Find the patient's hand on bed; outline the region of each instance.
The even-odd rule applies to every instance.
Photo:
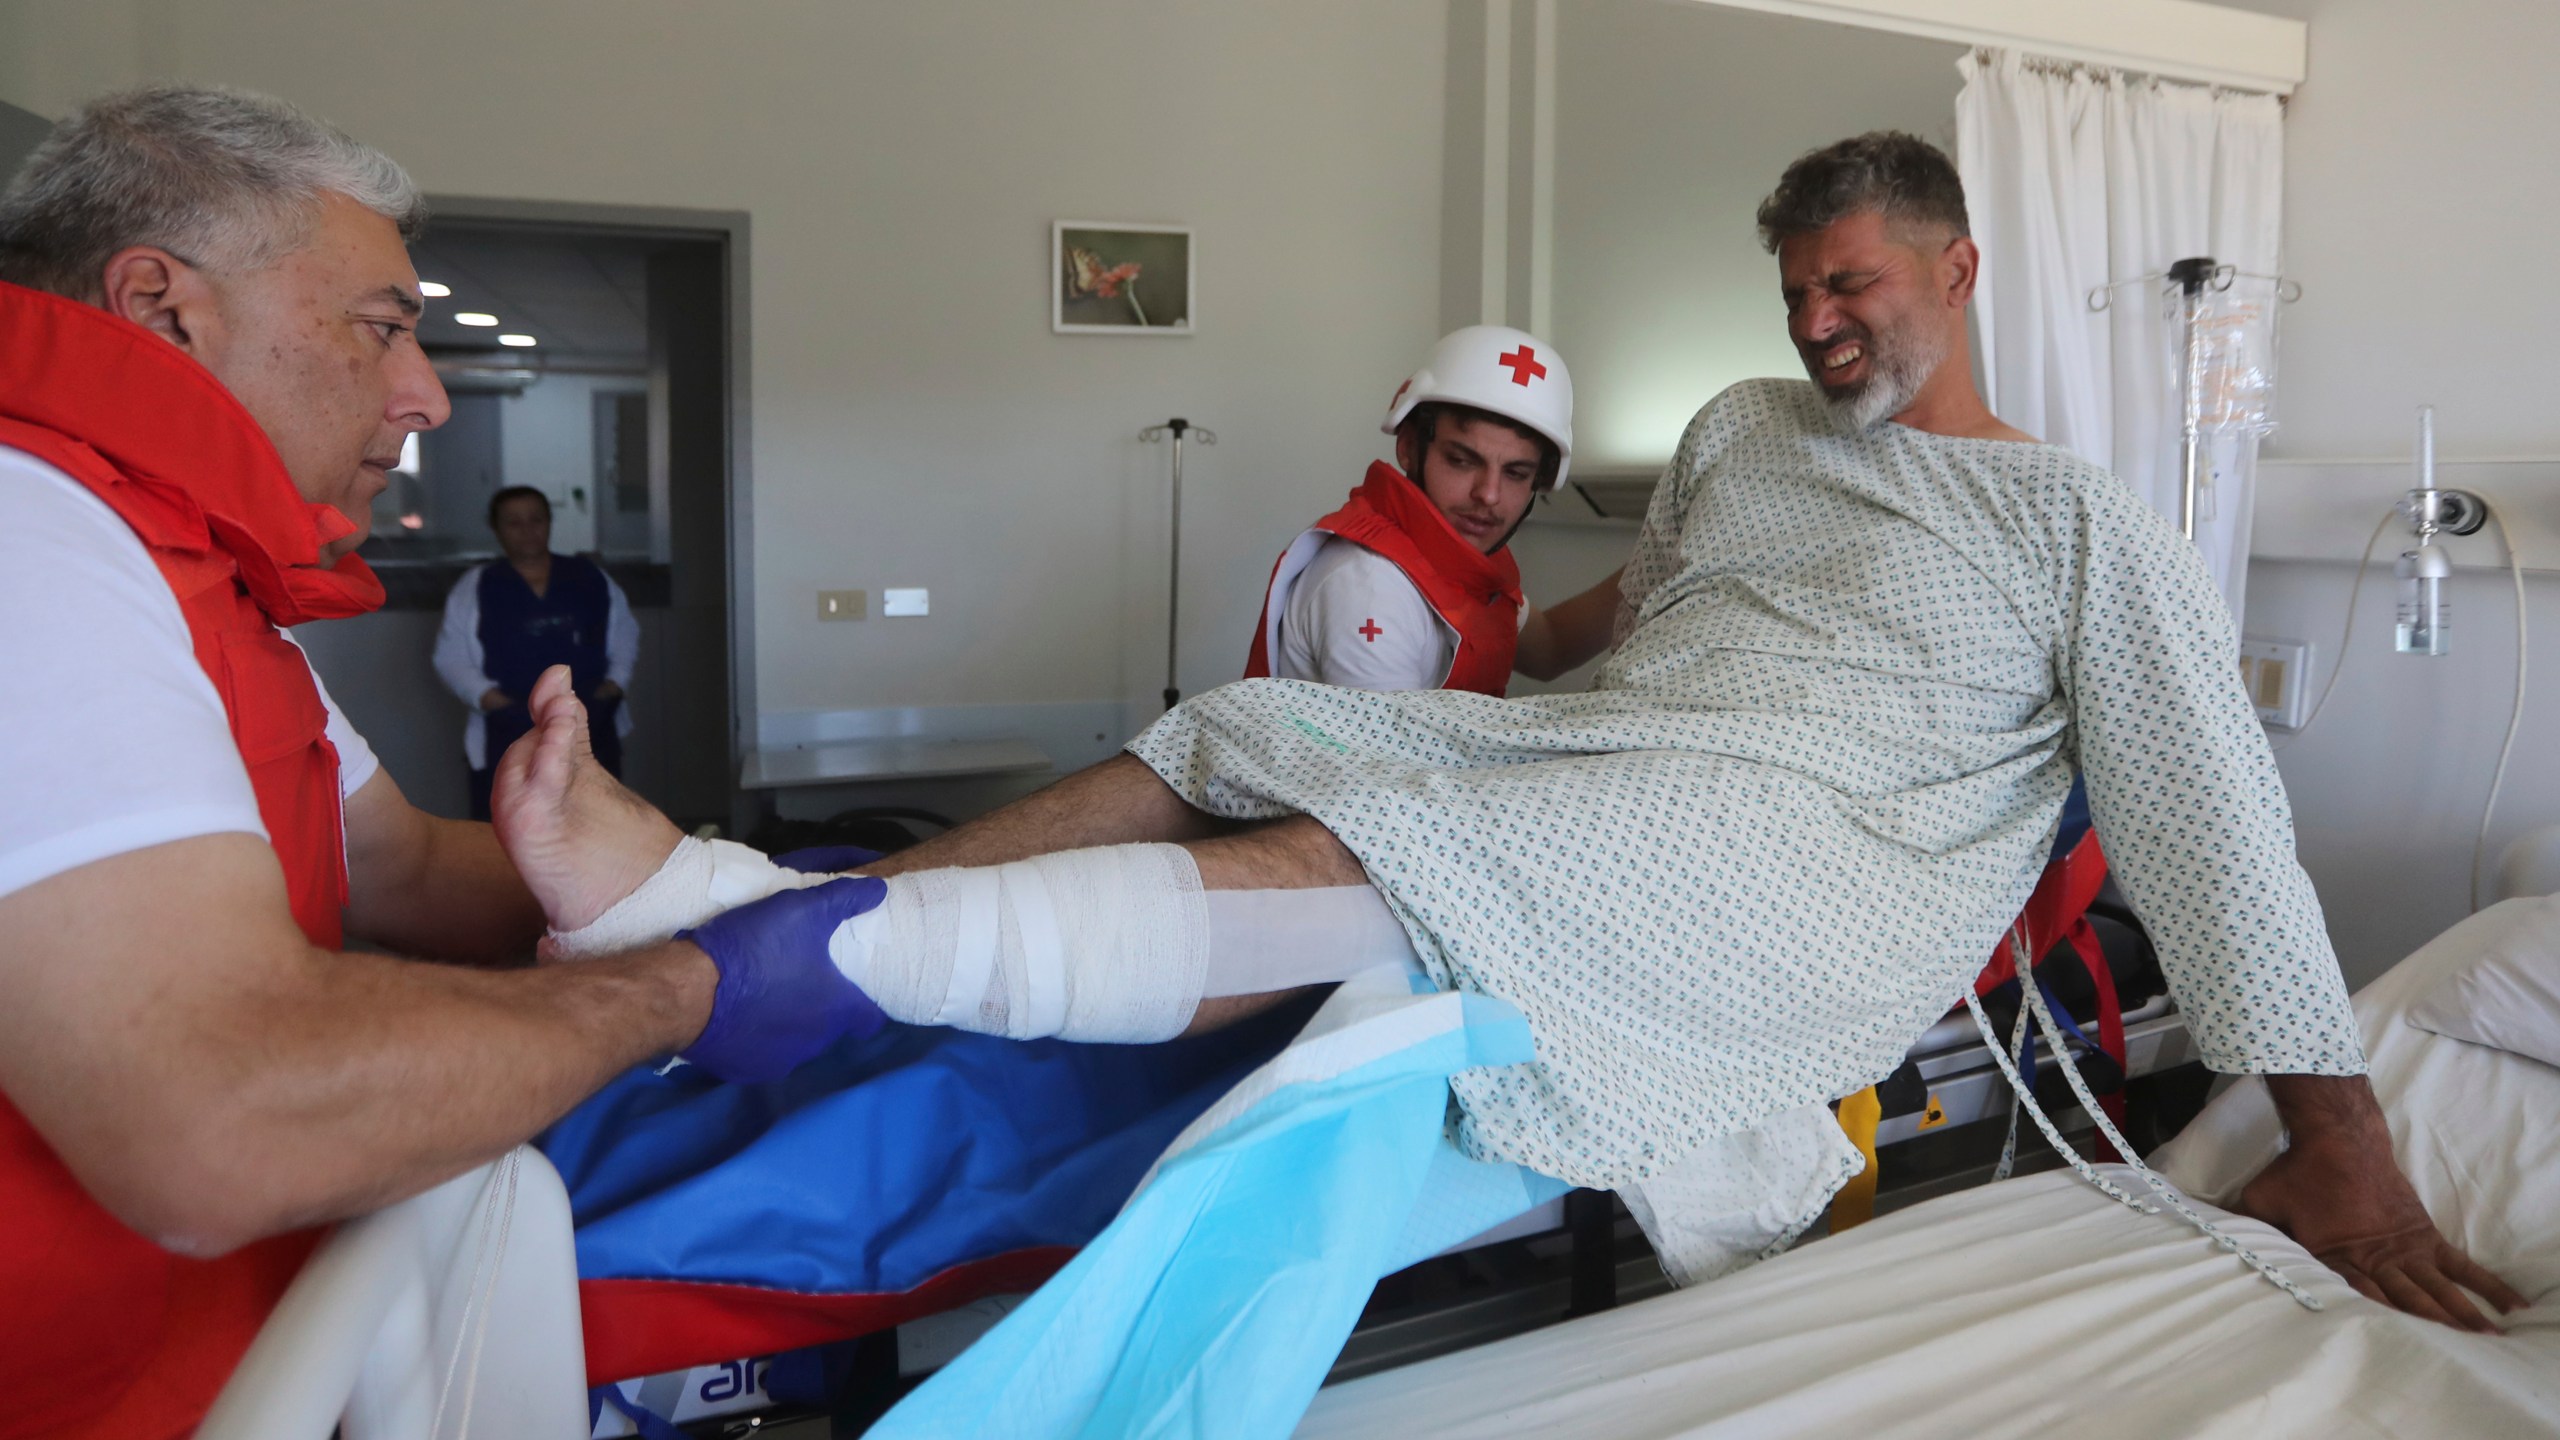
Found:
[[[2387,1124],[2365,1078],[2274,1074],[2265,1080],[2289,1131],[2289,1148],[2242,1190],[2236,1209],[2279,1227],[2370,1300],[2467,1330],[2495,1333],[2500,1329],[2461,1292],[2464,1286],[2505,1312],[2525,1306],[2524,1297],[2441,1235],[2394,1158]]]
[[[492,814],[498,838],[557,931],[582,928],[657,872],[682,836],[672,822],[606,772],[592,756],[586,712],[571,689],[569,669],[557,665],[543,674],[527,702],[535,725],[500,758],[493,780]]]

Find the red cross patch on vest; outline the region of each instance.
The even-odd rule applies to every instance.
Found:
[[[1488,557],[1457,533],[1416,484],[1386,462],[1375,462],[1342,507],[1322,518],[1276,562],[1266,593],[1266,604],[1249,653],[1245,678],[1269,677],[1279,621],[1286,607],[1288,587],[1313,551],[1309,538],[1330,535],[1354,542],[1392,562],[1458,637],[1456,653],[1440,688],[1467,690],[1499,697],[1505,694],[1517,651],[1522,596],[1517,565],[1507,548]],[[1370,644],[1386,632],[1370,617],[1357,632]]]

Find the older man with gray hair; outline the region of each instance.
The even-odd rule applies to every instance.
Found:
[[[280,628],[374,609],[383,590],[353,550],[406,436],[441,424],[450,407],[413,331],[423,303],[404,245],[425,220],[419,193],[394,162],[273,99],[166,86],[104,98],[59,124],[0,199],[0,1058],[0,1289],[17,1321],[0,1353],[1,1432],[155,1438],[191,1431],[311,1244],[310,1226],[380,1207],[504,1153],[634,1061],[678,1047],[702,1028],[715,976],[698,951],[671,950],[577,968],[495,970],[530,953],[543,917],[487,826],[435,820],[409,805]],[[346,939],[460,965],[340,953]]]

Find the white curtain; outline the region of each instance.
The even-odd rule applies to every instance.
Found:
[[[2107,282],[2160,272],[2182,257],[2208,256],[2243,271],[2274,275],[2281,264],[2282,108],[2273,96],[2228,92],[1980,49],[1960,60],[1956,158],[1983,261],[1974,315],[1985,396],[2000,419],[2111,469],[2176,524],[2181,500],[2180,400],[2171,357],[2173,334],[2156,284],[2116,289],[2106,312],[2092,313],[2086,296]],[[2215,450],[2209,514],[2199,514],[2196,540],[2238,623],[2243,610],[2253,492],[2255,436],[2226,439]]]

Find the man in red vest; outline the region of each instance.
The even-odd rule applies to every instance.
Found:
[[[59,125],[0,201],[0,691],[0,1290],[11,1318],[0,1354],[0,1436],[165,1437],[192,1429],[325,1222],[379,1208],[504,1153],[634,1062],[681,1047],[703,1028],[716,975],[697,950],[668,946],[593,965],[495,970],[529,952],[544,918],[486,826],[434,819],[413,808],[331,703],[284,627],[372,610],[384,592],[354,550],[406,435],[441,424],[450,407],[412,329],[423,305],[404,243],[424,219],[417,190],[389,159],[273,100],[167,86],[105,98]],[[347,938],[456,965],[339,953]]]
[[[1396,391],[1381,430],[1396,437],[1397,465],[1375,462],[1344,504],[1297,538],[1274,567],[1245,673],[1379,690],[1462,689],[1502,697],[1514,670],[1551,680],[1605,649],[1618,606],[1617,574],[1549,610],[1527,606],[1509,542],[1537,495],[1561,483],[1570,467],[1572,390],[1567,366],[1544,341],[1510,327],[1478,325],[1452,332]]]

